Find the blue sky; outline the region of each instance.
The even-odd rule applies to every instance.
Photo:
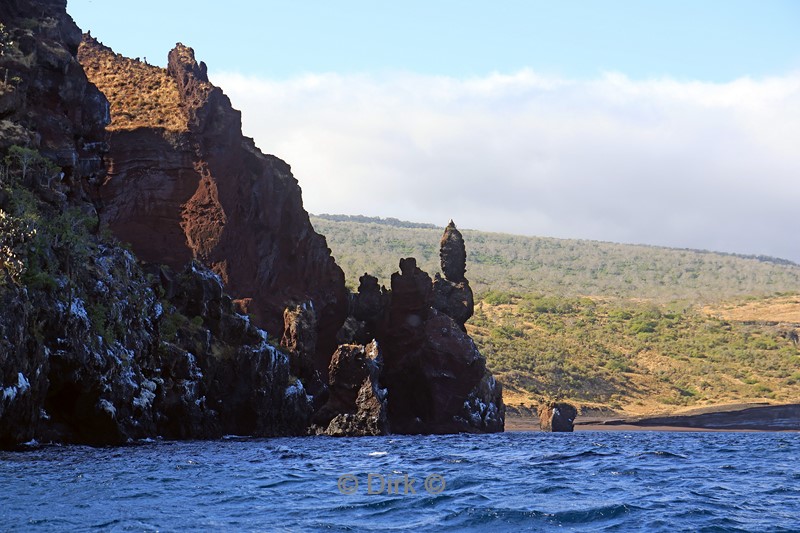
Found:
[[[800,69],[800,1],[687,0],[547,1],[517,0],[496,2],[465,0],[378,2],[373,0],[313,1],[163,1],[144,0],[123,4],[101,0],[69,0],[68,9],[79,25],[127,56],[148,58],[151,63],[163,64],[166,53],[178,40],[196,49],[212,69],[257,74],[279,79],[308,72],[354,73],[393,70],[456,76],[473,76],[530,68],[539,72],[574,78],[590,78],[608,71],[620,71],[633,78],[666,76],[711,81],[727,81],[744,76],[762,76]]]
[[[211,81],[221,87],[243,115],[243,130],[265,151],[287,160],[303,189],[304,204],[311,213],[363,214],[445,224],[451,217],[462,227],[521,234],[626,242],[776,256],[800,262],[800,219],[797,215],[800,178],[800,1],[622,1],[392,2],[342,1],[280,2],[140,1],[135,4],[92,0],[69,0],[68,9],[80,26],[122,54],[163,65],[170,48],[178,41],[195,48],[197,58],[208,64]]]

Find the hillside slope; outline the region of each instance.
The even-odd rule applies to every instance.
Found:
[[[507,405],[530,405],[544,397],[565,398],[585,406],[605,407],[638,414],[672,411],[685,407],[741,402],[800,402],[800,353],[796,334],[800,324],[800,266],[785,261],[688,250],[498,234],[464,230],[469,275],[477,294],[475,315],[466,326],[493,371],[504,386]],[[311,217],[313,226],[326,236],[337,262],[342,265],[349,284],[366,271],[383,278],[397,267],[390,258],[400,255],[416,257],[423,266],[436,263],[438,229],[415,227],[395,221]]]
[[[712,303],[743,296],[757,296],[800,290],[800,265],[779,259],[748,257],[720,253],[593,241],[521,236],[468,230],[462,230],[467,246],[469,276],[476,294],[496,290],[520,293],[537,292],[567,296],[598,296],[626,298],[640,298],[662,302],[682,300],[694,303]],[[328,215],[310,217],[315,229],[325,236],[350,285],[357,286],[357,277],[367,271],[384,281],[396,270],[396,256],[415,256],[422,268],[434,269],[438,261],[437,239],[443,229],[410,227],[401,223],[374,219],[370,222],[347,220],[331,220]]]
[[[506,402],[513,405],[534,403],[539,397],[566,398],[584,405],[600,405],[637,414],[671,411],[684,407],[746,402],[793,403],[800,402],[800,353],[797,342],[797,329],[800,323],[735,321],[708,315],[697,308],[594,298],[564,298],[527,295],[505,299],[490,297],[480,301],[468,329],[492,370],[507,389]],[[772,299],[762,299],[760,303],[766,307]],[[794,297],[794,305],[800,308],[800,298]]]

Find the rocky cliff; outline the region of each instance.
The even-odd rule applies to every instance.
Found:
[[[504,412],[501,391],[463,327],[472,312],[472,293],[465,275],[464,241],[452,222],[442,239],[442,272],[432,280],[411,258],[403,259],[388,291],[366,274],[357,295],[349,294],[324,238],[314,231],[303,208],[299,187],[286,162],[262,153],[241,132],[240,116],[219,88],[213,86],[191,49],[179,44],[170,52],[167,70],[120,56],[76,28],[62,0],[5,0],[0,6],[0,373],[0,448],[10,448],[31,440],[115,445],[139,438],[212,438],[227,434],[257,435],[426,433],[502,431]]]
[[[169,53],[167,70],[123,57],[86,35],[78,56],[90,79],[107,95],[111,104],[111,122],[109,129],[108,177],[99,191],[102,202],[101,217],[123,241],[129,242],[140,258],[179,268],[192,258],[200,261],[217,273],[242,309],[275,338],[282,338],[284,308],[292,304],[307,303],[315,309],[318,332],[314,367],[324,380],[335,345],[335,334],[347,315],[347,298],[343,273],[331,256],[324,238],[314,231],[303,208],[300,189],[287,164],[276,157],[262,154],[241,131],[241,117],[221,90],[209,82],[204,64],[196,61],[192,49],[179,44]]]
[[[102,177],[105,172],[101,157],[106,148],[104,141],[104,128],[110,119],[108,102],[99,90],[89,82],[76,56],[81,39],[81,31],[65,11],[66,0],[4,0],[0,5],[0,22],[5,25],[5,46],[0,57],[0,149],[6,150],[13,145],[35,148],[64,171],[64,179],[85,186],[89,179]],[[75,195],[84,193],[80,188],[75,188]]]
[[[290,375],[288,355],[270,345],[265,332],[236,312],[233,301],[223,293],[222,279],[199,264],[180,265],[178,275],[166,267],[151,266],[146,273],[137,259],[97,224],[102,205],[98,190],[104,177],[105,127],[109,121],[109,103],[88,80],[76,58],[81,33],[65,11],[65,1],[8,0],[0,4],[0,77],[0,217],[0,449],[33,440],[114,445],[145,437],[206,438],[228,434],[274,435],[305,434],[312,408],[301,383]]]
[[[539,405],[538,410],[540,429],[547,432],[572,432],[574,429],[574,422],[577,417],[577,409],[569,403],[552,401]]]

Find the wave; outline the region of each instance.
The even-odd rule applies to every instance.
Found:
[[[618,455],[618,452],[612,452],[606,453],[593,450],[587,450],[581,452],[570,454],[553,454],[544,456],[542,459],[549,462],[563,462],[579,460],[596,457],[603,458]]]
[[[689,459],[687,455],[686,455],[665,451],[649,451],[636,454],[637,457],[645,457],[650,456],[652,457],[663,458]]]

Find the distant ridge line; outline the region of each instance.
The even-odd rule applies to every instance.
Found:
[[[760,262],[784,266],[798,267],[800,264],[790,260],[771,256],[756,254],[744,254],[719,251],[713,251],[702,249],[679,248],[677,249],[704,254],[713,254],[736,257],[741,259],[756,260]]]
[[[800,267],[800,263],[782,258],[760,254],[747,254],[683,247],[674,247],[642,243],[622,243],[579,238],[563,238],[535,236],[462,228],[465,231],[474,231],[482,233],[508,235],[530,238],[554,239],[568,241],[578,241],[606,243],[625,246],[642,247],[689,252],[701,254],[708,254],[725,256],[748,260],[752,260],[781,266]],[[420,229],[432,229],[443,230],[444,226],[428,223],[412,222],[390,217],[383,218],[360,215],[330,214],[310,214],[310,216],[330,221],[337,222],[371,223],[399,228]]]
[[[400,220],[392,217],[383,218],[379,217],[372,217],[360,215],[328,214],[320,214],[316,215],[312,214],[309,216],[336,222],[345,222],[372,223],[402,228],[423,229],[444,229],[444,226],[438,226],[434,224],[413,222]]]

